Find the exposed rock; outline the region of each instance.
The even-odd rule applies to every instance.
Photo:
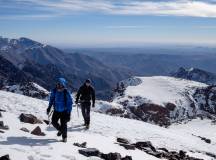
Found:
[[[22,113],[19,117],[21,122],[33,124],[38,124],[36,123],[42,124],[42,121],[38,119],[38,118],[31,114],[26,114]]]
[[[134,145],[130,144],[119,143],[119,145],[123,147],[128,150],[135,150],[136,147]]]
[[[115,140],[117,140],[117,142],[125,144],[129,144],[130,143],[129,140],[128,140],[124,138],[119,138],[119,137]]]
[[[98,149],[94,148],[88,148],[86,149],[82,149],[78,150],[79,153],[87,157],[94,156],[99,157],[99,155],[100,153]]]
[[[130,156],[126,156],[121,159],[122,160],[132,160],[132,157]]]
[[[30,132],[27,128],[23,127],[19,130],[21,130],[25,132]]]
[[[2,117],[2,113],[0,111],[0,119]]]
[[[45,136],[45,133],[42,132],[40,127],[38,125],[31,133],[31,134],[39,136]]]
[[[1,157],[0,156],[0,160],[10,160],[9,155],[5,155]]]
[[[81,143],[75,143],[72,145],[82,148],[86,148],[87,142],[82,142],[84,143],[79,144]]]
[[[130,111],[139,119],[146,122],[147,121],[151,121],[157,124],[162,126],[166,126],[170,125],[170,119],[168,118],[170,113],[170,111],[166,108],[162,106],[155,104],[147,103],[145,103],[137,107],[130,107]]]
[[[51,123],[50,122],[49,120],[43,120],[43,122],[47,124],[47,125]]]
[[[105,160],[121,160],[121,156],[120,153],[115,152],[117,153],[113,153],[103,154],[102,152],[101,157],[101,158]]]
[[[0,129],[7,130],[9,129],[9,126],[3,124],[5,123],[2,121],[0,121]]]
[[[124,112],[124,110],[116,108],[111,108],[107,110],[106,113],[107,114],[116,115],[125,113]]]
[[[167,103],[165,106],[168,110],[173,111],[175,110],[176,106],[175,104],[171,103]]]
[[[0,109],[0,112],[6,112],[6,110],[2,109]]]
[[[150,141],[146,141],[144,142],[139,142],[135,143],[136,148],[140,149],[141,150],[146,148],[150,148],[152,151],[156,152],[156,149],[155,148]]]
[[[4,131],[0,130],[0,133],[6,133]]]
[[[193,134],[192,135],[199,138],[209,144],[211,143],[211,140],[207,138],[199,136],[197,136]]]

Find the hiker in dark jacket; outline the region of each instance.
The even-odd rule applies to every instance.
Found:
[[[49,115],[52,105],[54,108],[54,112],[52,118],[52,124],[58,131],[57,136],[61,136],[62,134],[62,141],[65,142],[67,141],[67,122],[69,122],[72,109],[72,103],[73,103],[71,95],[66,88],[66,80],[63,78],[59,78],[55,88],[51,92],[49,103],[49,105],[47,109],[47,114]],[[60,119],[60,125],[59,122],[58,122]]]
[[[76,99],[76,103],[77,105],[79,101],[81,103],[81,107],[82,113],[84,120],[86,128],[88,129],[90,124],[90,117],[91,103],[92,100],[92,107],[95,107],[95,91],[91,84],[91,81],[88,79],[87,79],[84,84],[80,87],[77,93]]]

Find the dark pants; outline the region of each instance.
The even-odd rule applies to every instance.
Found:
[[[80,104],[82,105],[81,106],[82,114],[84,119],[85,125],[89,125],[90,123],[90,116],[91,102],[84,102]]]
[[[52,124],[56,129],[62,133],[62,138],[67,138],[67,121],[68,123],[67,118],[66,112],[60,112],[54,111],[52,118]],[[58,121],[60,120],[60,125]]]

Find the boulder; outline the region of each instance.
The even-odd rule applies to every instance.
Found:
[[[122,160],[132,160],[132,157],[130,156],[126,156],[121,159]]]
[[[117,142],[125,144],[129,144],[130,143],[129,140],[128,140],[124,138],[117,138]]]
[[[102,159],[107,160],[121,160],[121,157],[120,153],[114,152],[116,153],[112,153],[104,154],[102,152],[101,157]]]
[[[9,126],[3,124],[5,123],[2,121],[0,121],[0,129],[7,130],[9,129]]]
[[[0,156],[0,160],[10,160],[9,155],[5,155],[1,157]]]
[[[150,141],[146,141],[144,142],[139,142],[135,143],[135,147],[142,150],[142,149],[146,148],[150,148],[152,151],[156,152],[156,149],[155,148]]]
[[[38,119],[38,118],[31,114],[26,114],[22,113],[19,117],[21,122],[33,124],[38,124],[36,123],[42,124],[42,121]]]
[[[2,113],[0,111],[0,119],[2,117]]]
[[[45,136],[45,133],[42,132],[40,127],[38,125],[31,133],[31,134],[39,136]]]
[[[6,112],[6,110],[2,109],[0,109],[0,112]]]
[[[86,148],[87,142],[82,142],[84,143],[79,144],[81,143],[75,143],[72,145],[82,148]]]
[[[122,144],[124,143],[120,144],[122,143],[118,144],[123,147],[127,150],[135,150],[136,148],[134,145],[130,144]]]
[[[6,133],[4,131],[0,130],[0,133]]]
[[[99,155],[100,153],[98,149],[94,148],[89,148],[85,149],[82,149],[78,150],[79,153],[87,157],[89,157],[94,156],[99,157]]]
[[[23,127],[19,130],[21,130],[25,132],[30,132],[27,128]]]

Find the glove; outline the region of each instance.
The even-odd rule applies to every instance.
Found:
[[[93,109],[95,106],[94,102],[92,105]]]
[[[51,108],[52,107],[48,107],[47,110],[47,115],[49,115]]]
[[[66,121],[69,122],[70,120],[71,114],[70,113],[66,113]]]

